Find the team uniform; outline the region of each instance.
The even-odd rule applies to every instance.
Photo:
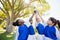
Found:
[[[52,26],[47,25],[49,24],[44,23],[45,28],[44,29],[44,36],[45,34],[44,40],[60,40],[59,36],[60,38],[60,34],[57,28],[58,27]]]
[[[38,33],[38,40],[60,40],[60,33],[56,27],[54,26],[50,26],[45,23],[47,22],[42,23],[40,21],[36,27],[38,31],[39,35]]]
[[[39,22],[38,24],[37,22],[36,28],[38,32],[38,36],[37,40],[44,40],[44,28],[43,24]]]
[[[17,27],[16,35],[14,40],[34,40],[32,39],[37,40],[35,38],[35,34],[32,24],[31,25],[28,21],[28,23],[24,23],[24,25],[20,26]]]

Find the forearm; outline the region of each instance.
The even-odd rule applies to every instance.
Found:
[[[31,21],[34,15],[33,13],[29,20],[30,21]]]
[[[32,25],[32,19],[34,15],[33,13],[29,20],[29,21]]]
[[[41,21],[39,16],[37,12],[36,14],[36,21],[37,23]]]
[[[40,17],[43,23],[44,23],[44,19],[41,17]]]
[[[38,12],[38,15],[43,23],[44,23],[44,20]]]

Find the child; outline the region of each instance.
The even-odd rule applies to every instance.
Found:
[[[24,20],[23,19],[19,19],[15,22],[13,22],[14,27],[15,26],[19,26],[18,27],[16,34],[15,40],[27,40],[29,35],[30,33],[30,35],[34,35],[35,33],[33,28],[32,25],[29,26],[29,29],[25,23],[24,25]],[[30,24],[31,23],[32,17],[35,15],[33,14],[31,18],[29,20]]]
[[[35,10],[34,12],[36,13],[36,28],[39,34],[38,35],[37,40],[43,40],[44,38],[44,27],[41,22],[38,12],[38,11]]]
[[[32,24],[33,23],[32,19],[34,14],[30,17],[29,22],[30,22],[29,31],[29,36],[27,40],[36,40],[35,34]],[[26,21],[25,23],[27,24]]]
[[[52,17],[51,16],[47,22],[47,25],[44,25],[46,24],[39,14],[38,14],[40,17],[40,19],[38,18],[37,17],[38,20],[36,21],[41,21],[39,20],[41,19],[43,23],[43,24],[41,24],[45,26],[44,31],[41,32],[44,32],[45,38],[44,36],[44,40],[60,40],[60,34],[58,30],[55,26],[57,23],[60,28],[60,22],[54,18]]]
[[[60,22],[54,18],[52,17],[51,16],[47,22],[47,26],[45,26],[44,33],[45,36],[53,40],[60,40],[59,36],[60,38],[60,34],[58,30],[55,25],[58,24],[59,28],[60,26]]]

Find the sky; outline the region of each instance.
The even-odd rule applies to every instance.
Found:
[[[60,20],[60,0],[45,0],[49,3],[50,7],[50,8],[51,9],[46,12],[48,15],[43,16],[47,18],[44,19],[51,17],[53,17],[59,20]]]

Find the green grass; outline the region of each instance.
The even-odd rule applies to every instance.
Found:
[[[6,32],[2,32],[2,33],[0,33],[0,40],[14,40],[14,34],[10,34]],[[1,31],[0,31],[1,32]]]

